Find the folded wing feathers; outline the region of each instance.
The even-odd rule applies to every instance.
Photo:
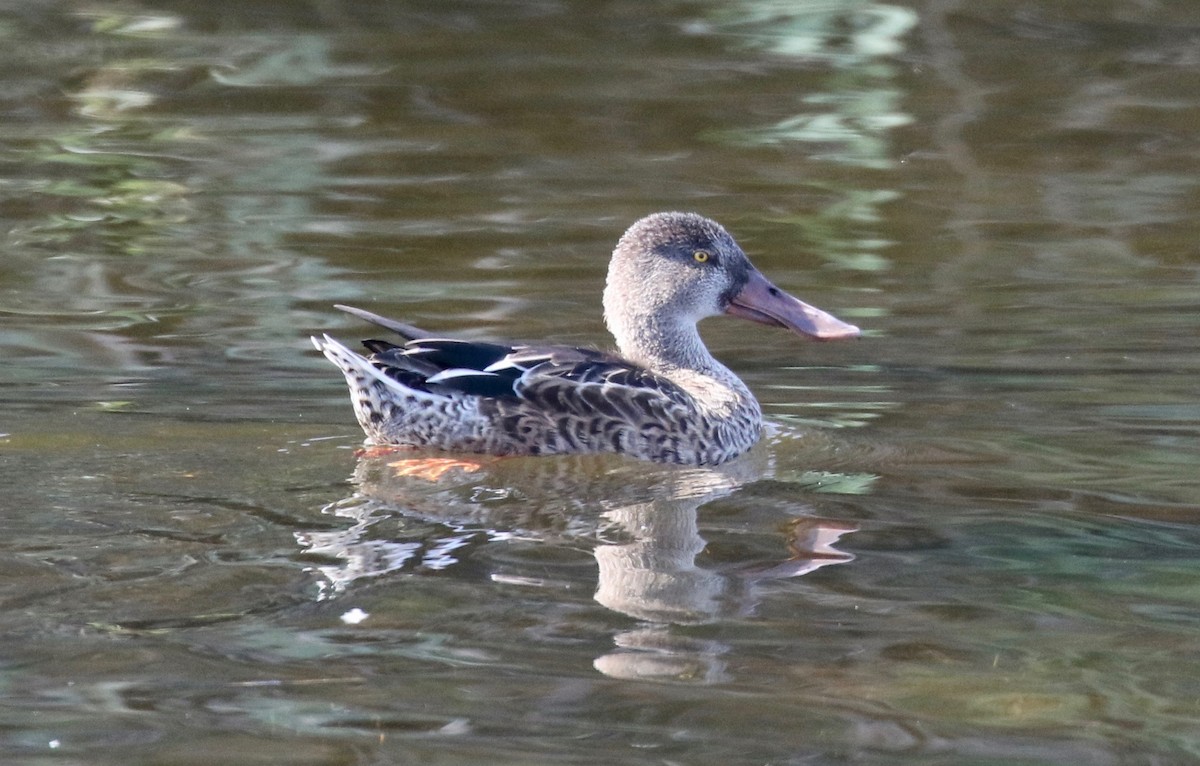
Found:
[[[491,399],[518,398],[552,411],[581,415],[600,414],[613,418],[632,419],[669,416],[678,405],[685,404],[688,395],[667,379],[604,352],[567,347],[541,348],[439,338],[421,338],[400,346],[376,339],[363,342],[373,353],[369,360],[385,375],[409,387],[433,393],[457,393]]]
[[[507,376],[477,370],[459,369],[448,369],[431,376],[424,382],[428,385],[460,392],[468,395],[488,398],[515,397],[514,379]]]

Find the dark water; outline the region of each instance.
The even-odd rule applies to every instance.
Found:
[[[0,267],[0,552],[0,761],[27,764],[735,763],[1168,764],[1200,758],[1200,255],[1200,13],[1188,2],[638,3],[136,3],[6,3],[0,23],[0,221],[5,241]],[[458,335],[606,343],[598,302],[609,250],[628,222],[657,209],[693,209],[723,221],[777,283],[869,330],[861,342],[815,345],[722,319],[705,326],[709,346],[758,392],[773,426],[764,445],[722,471],[677,471],[610,458],[516,460],[446,468],[434,481],[396,456],[364,457],[340,377],[306,342],[315,330],[353,339],[369,331],[330,305],[350,302]]]

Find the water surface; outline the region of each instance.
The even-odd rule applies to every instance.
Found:
[[[1200,602],[1200,349],[1196,35],[1200,20],[1188,3],[956,2],[733,3],[169,3],[13,4],[0,24],[0,146],[2,483],[0,753],[6,763],[736,763],[1161,764],[1200,757],[1196,635]],[[609,457],[448,463],[432,474],[400,456],[364,456],[340,375],[307,344],[312,331],[353,339],[375,333],[331,307],[345,302],[458,335],[607,344],[598,304],[609,251],[630,221],[658,209],[692,209],[722,221],[776,283],[868,330],[859,343],[815,344],[722,318],[704,324],[709,346],[757,391],[772,425],[762,446],[722,470],[667,469]]]

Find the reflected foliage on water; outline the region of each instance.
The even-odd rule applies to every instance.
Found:
[[[1,110],[0,402],[3,550],[0,560],[6,714],[0,759],[7,762],[170,763],[1172,763],[1200,756],[1194,724],[1200,504],[1198,301],[1195,20],[1183,4],[839,1],[814,5],[746,0],[653,7],[628,2],[38,3],[11,6],[0,27]],[[702,328],[711,347],[760,397],[771,424],[760,448],[719,472],[669,469],[610,458],[492,461],[410,453],[364,455],[341,380],[305,340],[315,330],[353,339],[360,326],[330,306],[353,303],[453,335],[607,344],[598,304],[609,250],[631,220],[668,207],[692,209],[723,221],[775,282],[868,330],[858,344],[813,345],[715,320]]]

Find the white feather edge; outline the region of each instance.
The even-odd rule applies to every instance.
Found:
[[[411,396],[424,394],[410,388],[391,378],[377,368],[367,359],[325,333],[320,339],[315,336],[310,336],[311,342],[327,359],[345,372],[345,367],[350,366],[357,370],[368,374],[376,380],[391,389]]]

